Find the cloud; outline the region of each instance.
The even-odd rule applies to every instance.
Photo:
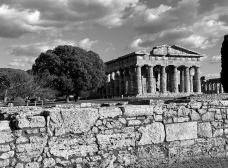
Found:
[[[38,32],[44,30],[48,30],[48,28],[46,28],[39,26],[40,18],[40,12],[36,10],[21,10],[14,8],[11,7],[7,5],[1,5],[0,8],[0,23],[1,21],[0,28],[0,37],[8,37],[12,38],[19,37],[24,34],[26,33],[33,32]]]
[[[90,50],[95,43],[97,43],[97,40],[94,40],[94,41],[88,38],[84,38],[86,39],[81,39],[83,40],[79,41],[78,46],[87,50]]]
[[[24,57],[14,58],[8,65],[8,67],[17,68],[26,70],[31,68],[31,66],[35,61],[36,57],[26,57],[22,56]]]
[[[166,4],[162,4],[156,8],[150,8],[146,5],[142,5],[135,9],[138,14],[138,17],[135,17],[135,29],[139,34],[137,37],[142,39],[141,45],[144,44],[150,45],[152,44],[171,43],[175,43],[185,45],[186,47],[195,48],[206,49],[215,46],[222,36],[228,32],[228,20],[224,17],[228,15],[228,6],[218,6],[224,4],[219,0],[219,3],[211,3],[213,8],[209,11],[204,10],[200,8],[200,5],[204,4],[206,1],[198,0],[181,0],[177,2],[176,6],[172,6],[172,3],[168,5]],[[158,13],[154,12],[149,15],[147,11],[159,11]]]
[[[15,7],[19,7],[23,9],[35,9],[40,12],[41,24],[44,26],[50,26],[50,25],[58,27],[62,27],[69,26],[73,24],[77,23],[81,24],[87,22],[95,22],[108,27],[114,27],[122,25],[124,21],[124,16],[126,15],[127,9],[135,7],[138,4],[139,0],[80,0],[44,0],[40,1],[34,0],[11,0],[8,4]]]

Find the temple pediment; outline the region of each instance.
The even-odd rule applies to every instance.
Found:
[[[163,45],[161,46],[157,46],[152,49],[151,54],[151,55],[160,56],[177,56],[194,57],[202,57],[202,55],[198,53],[182,47],[175,45],[170,46],[168,45]]]

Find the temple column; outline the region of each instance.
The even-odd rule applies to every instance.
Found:
[[[161,69],[161,92],[164,93],[166,92],[167,84],[167,77],[165,69],[165,66],[162,66]]]
[[[190,73],[190,91],[192,94],[193,90],[193,86],[194,84],[193,83],[194,79],[193,81],[193,77]]]
[[[148,84],[149,82],[149,88],[148,92],[151,93],[154,91],[153,86],[153,68],[154,67],[150,66],[148,68],[148,74],[149,79],[148,82],[149,80]]]
[[[200,74],[200,69],[201,68],[197,67],[195,69],[195,73],[196,87],[196,92],[201,93],[201,87]]]
[[[137,87],[137,94],[142,94],[142,83],[141,70],[141,66],[137,66],[136,69],[136,73]]]
[[[184,73],[184,80],[185,88],[185,92],[188,93],[190,92],[190,80],[189,75],[190,77],[189,72],[189,67],[186,67]]]
[[[113,97],[114,95],[114,73],[113,71],[110,75],[110,96]]]
[[[127,88],[127,71],[128,70],[124,69],[123,74],[123,94],[126,95],[127,95],[127,91],[128,93]]]
[[[184,72],[182,68],[180,71],[180,92],[184,92]]]
[[[122,74],[120,69],[119,71],[119,76],[118,80],[119,78],[118,82],[119,88],[119,93],[118,93],[120,97],[122,94]]]
[[[224,93],[223,85],[220,83],[220,91],[221,89],[220,93]]]
[[[178,84],[177,79],[178,81],[178,76],[176,75],[178,75],[177,71],[177,67],[175,66],[174,65],[173,74],[173,92],[176,93],[178,92]]]

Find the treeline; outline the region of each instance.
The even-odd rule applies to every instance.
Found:
[[[76,98],[81,97],[87,97],[96,96],[97,89],[103,85],[106,79],[103,61],[100,59],[99,55],[92,51],[87,51],[78,47],[66,45],[63,46],[59,46],[52,50],[49,50],[45,52],[40,54],[33,65],[31,69],[27,71],[16,69],[4,68],[0,68],[0,88],[1,92],[0,96],[5,103],[7,100],[11,100],[19,97],[23,99],[31,97],[39,97],[42,99],[53,99],[60,96],[65,97],[68,102],[70,94]]]

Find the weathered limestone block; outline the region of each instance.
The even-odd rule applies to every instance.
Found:
[[[11,123],[8,121],[0,121],[0,131],[9,130],[11,130],[9,124]]]
[[[22,144],[18,144],[16,147],[16,154],[18,159],[23,162],[31,162],[34,158],[38,158],[41,154],[43,152],[44,148],[47,143],[47,136],[42,137],[34,136],[35,137],[30,137],[30,143]]]
[[[119,148],[121,149],[122,148],[131,146],[135,146],[137,136],[135,132],[130,132],[132,133],[122,133],[113,134],[109,135],[99,134],[97,136],[98,143],[100,147],[100,149],[105,150],[111,150]]]
[[[208,112],[202,115],[202,120],[205,121],[214,121],[215,113],[213,112]]]
[[[40,168],[39,163],[35,162],[30,162],[32,163],[27,163],[25,166],[25,168],[39,168],[39,166]]]
[[[54,166],[55,166],[55,160],[52,158],[45,158],[43,161],[44,168],[48,168]]]
[[[175,122],[176,123],[177,122],[181,122],[179,123],[184,122],[188,122],[190,120],[188,116],[184,117],[173,117],[173,122]]]
[[[202,106],[202,102],[191,102],[189,103],[190,107],[191,108],[200,109]]]
[[[200,114],[199,116],[199,112],[198,114],[195,110],[191,110],[191,112],[190,116],[192,121],[197,121],[201,119]]]
[[[12,133],[10,132],[12,131],[1,131],[0,134],[0,143],[5,143],[10,142],[14,140],[14,137]]]
[[[9,166],[10,162],[10,160],[8,159],[4,159],[6,160],[0,160],[0,167],[4,167]]]
[[[0,152],[5,152],[10,151],[10,147],[7,143],[7,145],[0,145]]]
[[[130,105],[123,107],[124,109],[124,115],[131,117],[134,116],[140,116],[149,115],[153,115],[153,106],[147,105]]]
[[[185,107],[186,106],[181,106],[179,107],[177,112],[178,116],[185,116],[190,115],[188,114],[192,111],[190,109]]]
[[[8,152],[3,153],[0,155],[0,159],[8,159],[14,157],[14,151],[10,151]]]
[[[139,120],[129,120],[128,122],[128,126],[136,125],[140,125],[141,123],[141,121]]]
[[[164,142],[165,136],[165,131],[164,126],[163,124],[159,122],[157,122],[150,124],[145,127],[141,127],[139,130],[142,134],[142,136],[138,144],[139,145],[144,145],[156,143],[160,143]]]
[[[45,118],[42,116],[33,116],[23,117],[19,116],[18,118],[17,116],[17,124],[18,128],[26,128],[45,127],[46,125]]]
[[[213,132],[213,137],[218,137],[223,136],[224,132],[224,130],[222,129],[215,129]]]
[[[103,108],[99,108],[99,115],[101,119],[106,118],[114,118],[114,117],[122,115],[122,112],[120,108],[116,107],[101,107]]]
[[[210,122],[206,122],[202,123],[198,123],[198,136],[200,137],[211,138],[212,136],[212,130]]]
[[[73,133],[81,133],[89,131],[90,129],[95,123],[99,116],[98,111],[98,109],[92,108],[76,108],[72,109],[63,109],[60,111],[51,111],[50,114],[50,126],[51,130],[55,132],[55,135],[62,135],[70,132]]]
[[[161,115],[163,114],[163,106],[161,105],[155,105],[154,108],[154,113]]]
[[[92,155],[94,153],[98,151],[98,147],[96,143],[95,142],[96,139],[95,138],[91,139],[92,140],[82,138],[78,136],[74,136],[76,137],[62,137],[64,138],[56,137],[52,137],[48,142],[50,150],[50,154],[51,154],[56,157],[62,157],[66,159],[67,159],[73,155],[79,157],[84,157],[88,154]]]
[[[15,167],[16,168],[24,168],[24,167],[23,163],[17,163]]]
[[[168,141],[183,140],[192,139],[196,139],[197,137],[197,122],[186,122],[188,123],[183,123],[167,124],[165,125],[166,131],[166,140]]]

